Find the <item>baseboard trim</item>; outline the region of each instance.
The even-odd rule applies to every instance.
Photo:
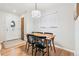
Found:
[[[62,47],[55,45],[55,47],[68,51],[72,53],[74,53],[76,51],[72,50]]]

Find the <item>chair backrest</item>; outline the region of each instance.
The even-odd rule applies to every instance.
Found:
[[[27,41],[30,45],[31,44],[35,42],[38,42],[36,43],[40,42],[40,44],[42,40],[46,39],[46,36],[36,36],[31,34],[27,34]]]
[[[27,34],[27,42],[31,43],[29,44],[33,43],[34,38],[35,39],[34,35],[30,34]]]
[[[43,33],[45,34],[49,34],[53,35],[53,33],[45,32]]]
[[[37,38],[42,39],[46,39],[46,36],[37,36]]]
[[[39,33],[43,34],[43,32],[31,32],[34,33]]]
[[[46,36],[36,36],[37,41],[36,42],[36,43],[40,43],[40,44],[44,45],[45,40],[44,42],[45,38],[46,40]]]

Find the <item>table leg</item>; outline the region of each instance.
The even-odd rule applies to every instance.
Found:
[[[32,57],[33,55],[33,48],[34,48],[32,44]]]
[[[48,40],[46,38],[46,48],[47,54],[49,57],[49,51]]]

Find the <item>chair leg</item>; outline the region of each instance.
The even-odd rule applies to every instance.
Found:
[[[52,46],[50,42],[51,51],[52,50]]]
[[[26,41],[25,52],[27,49],[27,43]]]
[[[47,55],[49,56],[49,46],[47,42],[47,40],[45,40],[46,44]]]
[[[32,57],[33,55],[33,51],[34,45],[32,45]]]
[[[42,50],[42,54],[44,57],[44,53],[45,55],[43,48]]]
[[[29,47],[30,45],[28,43],[27,53],[29,49]]]
[[[48,57],[49,55],[49,45],[48,47]]]
[[[53,43],[54,53],[56,53],[55,45],[54,44],[54,40]]]
[[[35,57],[37,52],[37,47],[36,46]]]

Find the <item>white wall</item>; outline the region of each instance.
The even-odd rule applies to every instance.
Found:
[[[56,36],[56,41],[55,39],[56,44],[60,46],[61,47],[68,49],[73,50],[75,49],[75,45],[74,32],[74,21],[75,23],[73,16],[73,9],[72,4],[60,4],[58,7],[58,5],[54,7],[51,7],[51,10],[44,11],[43,13],[43,17],[42,17],[39,19],[33,21],[34,23],[33,24],[35,25],[31,26],[34,28],[33,31],[38,31],[49,32],[53,32]],[[48,15],[49,14],[51,15]]]
[[[17,15],[5,12],[0,11],[0,31],[1,29],[0,34],[0,38],[3,38],[1,40],[5,41],[6,40],[10,40],[20,38],[20,17]],[[15,22],[15,26],[16,24],[14,31],[12,31],[12,29],[10,25],[11,25],[11,21],[14,20]]]
[[[6,35],[5,30],[5,19],[4,21],[5,17],[4,15],[3,17],[3,13],[0,12],[0,41],[4,41],[4,40],[6,36],[4,35]]]
[[[75,55],[78,55],[79,57],[79,16],[78,18],[75,22]]]
[[[24,32],[27,33],[31,33],[33,30],[33,20],[31,16],[31,11],[26,12],[28,13],[23,14],[24,18]]]

